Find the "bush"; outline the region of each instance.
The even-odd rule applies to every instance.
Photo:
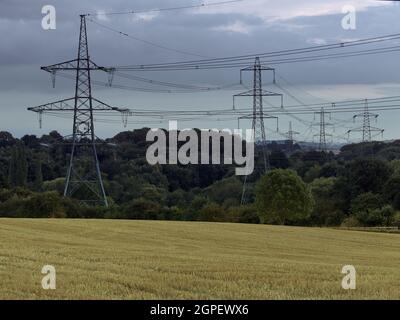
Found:
[[[356,216],[357,219],[363,227],[370,227],[381,226],[383,223],[383,218],[380,214],[378,209],[367,212],[359,212]]]
[[[228,214],[228,218],[230,222],[245,223],[259,224],[260,223],[260,219],[258,215],[257,210],[254,205],[248,205],[244,206],[230,207]]]
[[[81,204],[79,212],[81,218],[90,219],[103,219],[108,211],[108,208],[99,206],[93,206],[82,204]]]
[[[59,178],[49,181],[44,181],[43,184],[42,189],[45,191],[56,191],[60,194],[63,194],[64,192],[65,182],[65,178]]]
[[[24,199],[33,195],[33,192],[28,189],[20,187],[16,187],[18,188],[10,189],[1,189],[0,192],[0,202],[4,202],[12,198]]]
[[[222,207],[227,210],[229,210],[228,209],[240,206],[240,199],[242,198],[228,198],[223,202]]]
[[[370,193],[365,193],[358,196],[352,201],[351,206],[351,213],[355,215],[355,216],[362,226],[374,226],[383,225],[385,222],[385,215],[389,214],[387,206],[384,211],[382,207],[383,203],[382,198],[378,195],[368,192]]]
[[[68,218],[83,218],[81,207],[80,203],[77,200],[70,198],[63,197],[61,200],[62,206],[64,207],[65,213]]]
[[[180,221],[185,220],[185,216],[184,212],[181,208],[174,206],[172,207],[165,207],[161,209],[161,218],[165,220],[174,221]]]
[[[395,210],[400,210],[400,193],[396,195],[395,195],[393,200],[392,205]]]
[[[392,221],[392,225],[396,227],[400,228],[400,212],[396,212],[393,217]]]
[[[65,209],[62,204],[62,200],[57,192],[46,192],[42,193],[35,194],[24,201],[23,202],[19,212],[23,217],[36,218],[66,218],[66,213]]]
[[[350,216],[346,218],[342,221],[341,227],[346,227],[350,228],[354,227],[358,227],[360,226],[360,222],[358,220],[355,216]]]
[[[123,217],[128,219],[151,220],[159,220],[160,216],[161,205],[157,203],[143,198],[139,198],[132,201],[126,205],[122,209],[123,213]]]
[[[222,222],[226,221],[226,211],[219,205],[215,203],[209,203],[201,209],[199,213],[198,220],[202,221],[215,222]]]
[[[111,204],[104,213],[104,218],[107,219],[121,219],[123,218],[123,214],[121,210],[120,206],[119,206],[115,204]]]
[[[15,195],[14,197],[8,198],[5,202],[1,202],[0,205],[0,216],[3,217],[10,217],[12,218],[21,217],[24,215],[21,215],[20,210],[22,204],[24,200]]]
[[[374,210],[372,216],[375,217],[375,221],[378,222],[377,225],[388,226],[392,225],[393,221],[393,218],[395,214],[395,212],[392,206],[388,205],[386,205],[380,209]]]

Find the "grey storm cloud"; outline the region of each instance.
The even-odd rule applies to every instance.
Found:
[[[399,10],[389,10],[383,7],[360,12],[358,16],[358,29],[354,31],[343,31],[340,24],[341,15],[336,14],[317,16],[298,17],[282,21],[266,22],[262,17],[246,13],[230,12],[226,13],[222,10],[210,13],[198,14],[199,10],[176,11],[159,14],[154,17],[140,19],[130,15],[112,16],[103,19],[93,16],[95,21],[139,38],[165,46],[210,57],[252,53],[307,46],[315,40],[331,43],[346,39],[360,38],[371,35],[391,33],[392,25],[390,21],[397,22]],[[149,0],[132,2],[126,0],[108,1],[104,0],[88,1],[78,1],[0,0],[0,30],[8,36],[3,40],[0,65],[45,65],[73,58],[75,54],[79,27],[79,13],[116,12],[134,9],[138,10],[161,7],[185,5],[188,1],[157,1]],[[121,36],[88,21],[89,41],[92,55],[103,64],[134,64],[191,59],[192,57],[167,51]],[[54,5],[57,11],[57,31],[45,31],[41,29],[40,22],[42,18],[41,7],[48,4]],[[237,28],[229,28],[235,26],[246,28],[247,32],[238,32]],[[343,69],[351,64],[354,69],[354,63],[343,61]],[[295,70],[305,70],[300,66],[289,66]],[[389,57],[385,62],[392,61]],[[330,65],[324,62],[320,65]],[[248,0],[250,7],[252,1]]]

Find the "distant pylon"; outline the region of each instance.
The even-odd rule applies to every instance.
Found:
[[[98,139],[95,134],[93,112],[96,111],[117,111],[122,113],[126,113],[126,109],[119,109],[108,105],[92,97],[91,84],[91,71],[96,70],[104,71],[110,74],[115,70],[98,66],[90,60],[89,54],[85,15],[81,15],[78,56],[77,59],[41,68],[50,73],[54,84],[55,76],[58,71],[76,71],[75,97],[27,109],[38,113],[41,119],[43,113],[47,112],[62,111],[62,112],[69,111],[73,112],[73,134],[68,139],[72,147],[67,173],[64,192],[64,196],[74,197],[83,202],[93,204],[97,204],[108,206],[108,203],[103,183],[97,154],[96,143]]]
[[[319,115],[320,119],[320,120],[316,125],[320,126],[319,127],[319,134],[318,134],[314,136],[319,136],[319,143],[318,150],[322,152],[326,152],[327,150],[327,146],[326,137],[332,135],[328,134],[327,135],[326,128],[327,126],[331,126],[332,124],[326,122],[325,116],[328,115],[330,116],[330,112],[326,112],[322,106],[321,111],[315,112],[315,115]]]
[[[292,150],[294,145],[294,136],[300,134],[299,132],[293,131],[292,127],[292,123],[290,120],[289,125],[289,129],[287,133],[286,131],[286,135],[287,135],[290,147],[290,150]]]
[[[363,119],[363,124],[362,128],[360,127],[353,129],[349,130],[348,132],[349,136],[351,132],[362,132],[362,142],[371,142],[373,137],[371,132],[377,132],[382,134],[383,136],[384,129],[377,128],[375,127],[371,127],[371,117],[376,119],[380,116],[378,114],[374,114],[369,112],[369,108],[368,99],[365,99],[364,107],[364,111],[361,113],[353,116],[353,118],[354,122],[356,118],[362,117]]]
[[[281,106],[283,106],[283,96],[284,95],[268,91],[262,89],[262,71],[273,71],[274,81],[275,83],[275,69],[261,65],[259,57],[256,57],[254,65],[241,70],[240,81],[242,84],[242,73],[245,71],[249,71],[253,72],[253,89],[247,91],[233,96],[233,100],[234,104],[233,105],[235,110],[235,97],[253,97],[253,111],[251,116],[241,117],[242,118],[251,118],[252,122],[253,140],[256,146],[260,146],[261,148],[263,160],[263,173],[267,172],[270,168],[265,127],[264,120],[266,118],[272,118],[276,119],[278,118],[264,114],[263,105],[263,96],[279,96],[281,99]],[[245,196],[247,180],[247,175],[245,178],[241,202],[245,204]]]

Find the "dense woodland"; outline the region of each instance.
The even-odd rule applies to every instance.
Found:
[[[363,143],[343,146],[339,154],[303,150],[289,144],[273,144],[268,146],[271,170],[265,175],[261,174],[261,157],[256,155],[256,172],[248,178],[247,205],[239,205],[242,195],[243,177],[237,177],[233,166],[197,165],[182,166],[176,165],[150,166],[144,158],[148,144],[145,139],[148,128],[139,130],[123,132],[98,144],[98,153],[105,186],[111,205],[107,208],[81,205],[77,200],[63,198],[64,179],[69,158],[69,145],[63,143],[63,137],[55,131],[41,137],[27,135],[17,140],[8,132],[0,132],[0,217],[63,218],[101,218],[202,221],[252,223],[265,223],[313,226],[400,226],[400,141]]]

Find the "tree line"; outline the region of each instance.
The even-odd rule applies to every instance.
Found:
[[[77,200],[62,197],[70,149],[69,144],[64,144],[63,137],[55,131],[41,137],[30,135],[17,139],[7,132],[0,132],[0,217],[60,218],[99,218],[169,220],[283,224],[288,225],[323,226],[398,226],[400,222],[400,141],[388,142],[376,142],[345,145],[338,154],[306,150],[286,144],[272,144],[268,146],[271,171],[264,175],[260,150],[256,150],[256,172],[247,178],[246,205],[241,205],[243,178],[237,177],[233,166],[199,165],[178,165],[150,166],[145,159],[147,143],[145,138],[148,128],[138,130],[122,132],[98,145],[98,154],[105,185],[111,206],[107,208],[83,205]]]

